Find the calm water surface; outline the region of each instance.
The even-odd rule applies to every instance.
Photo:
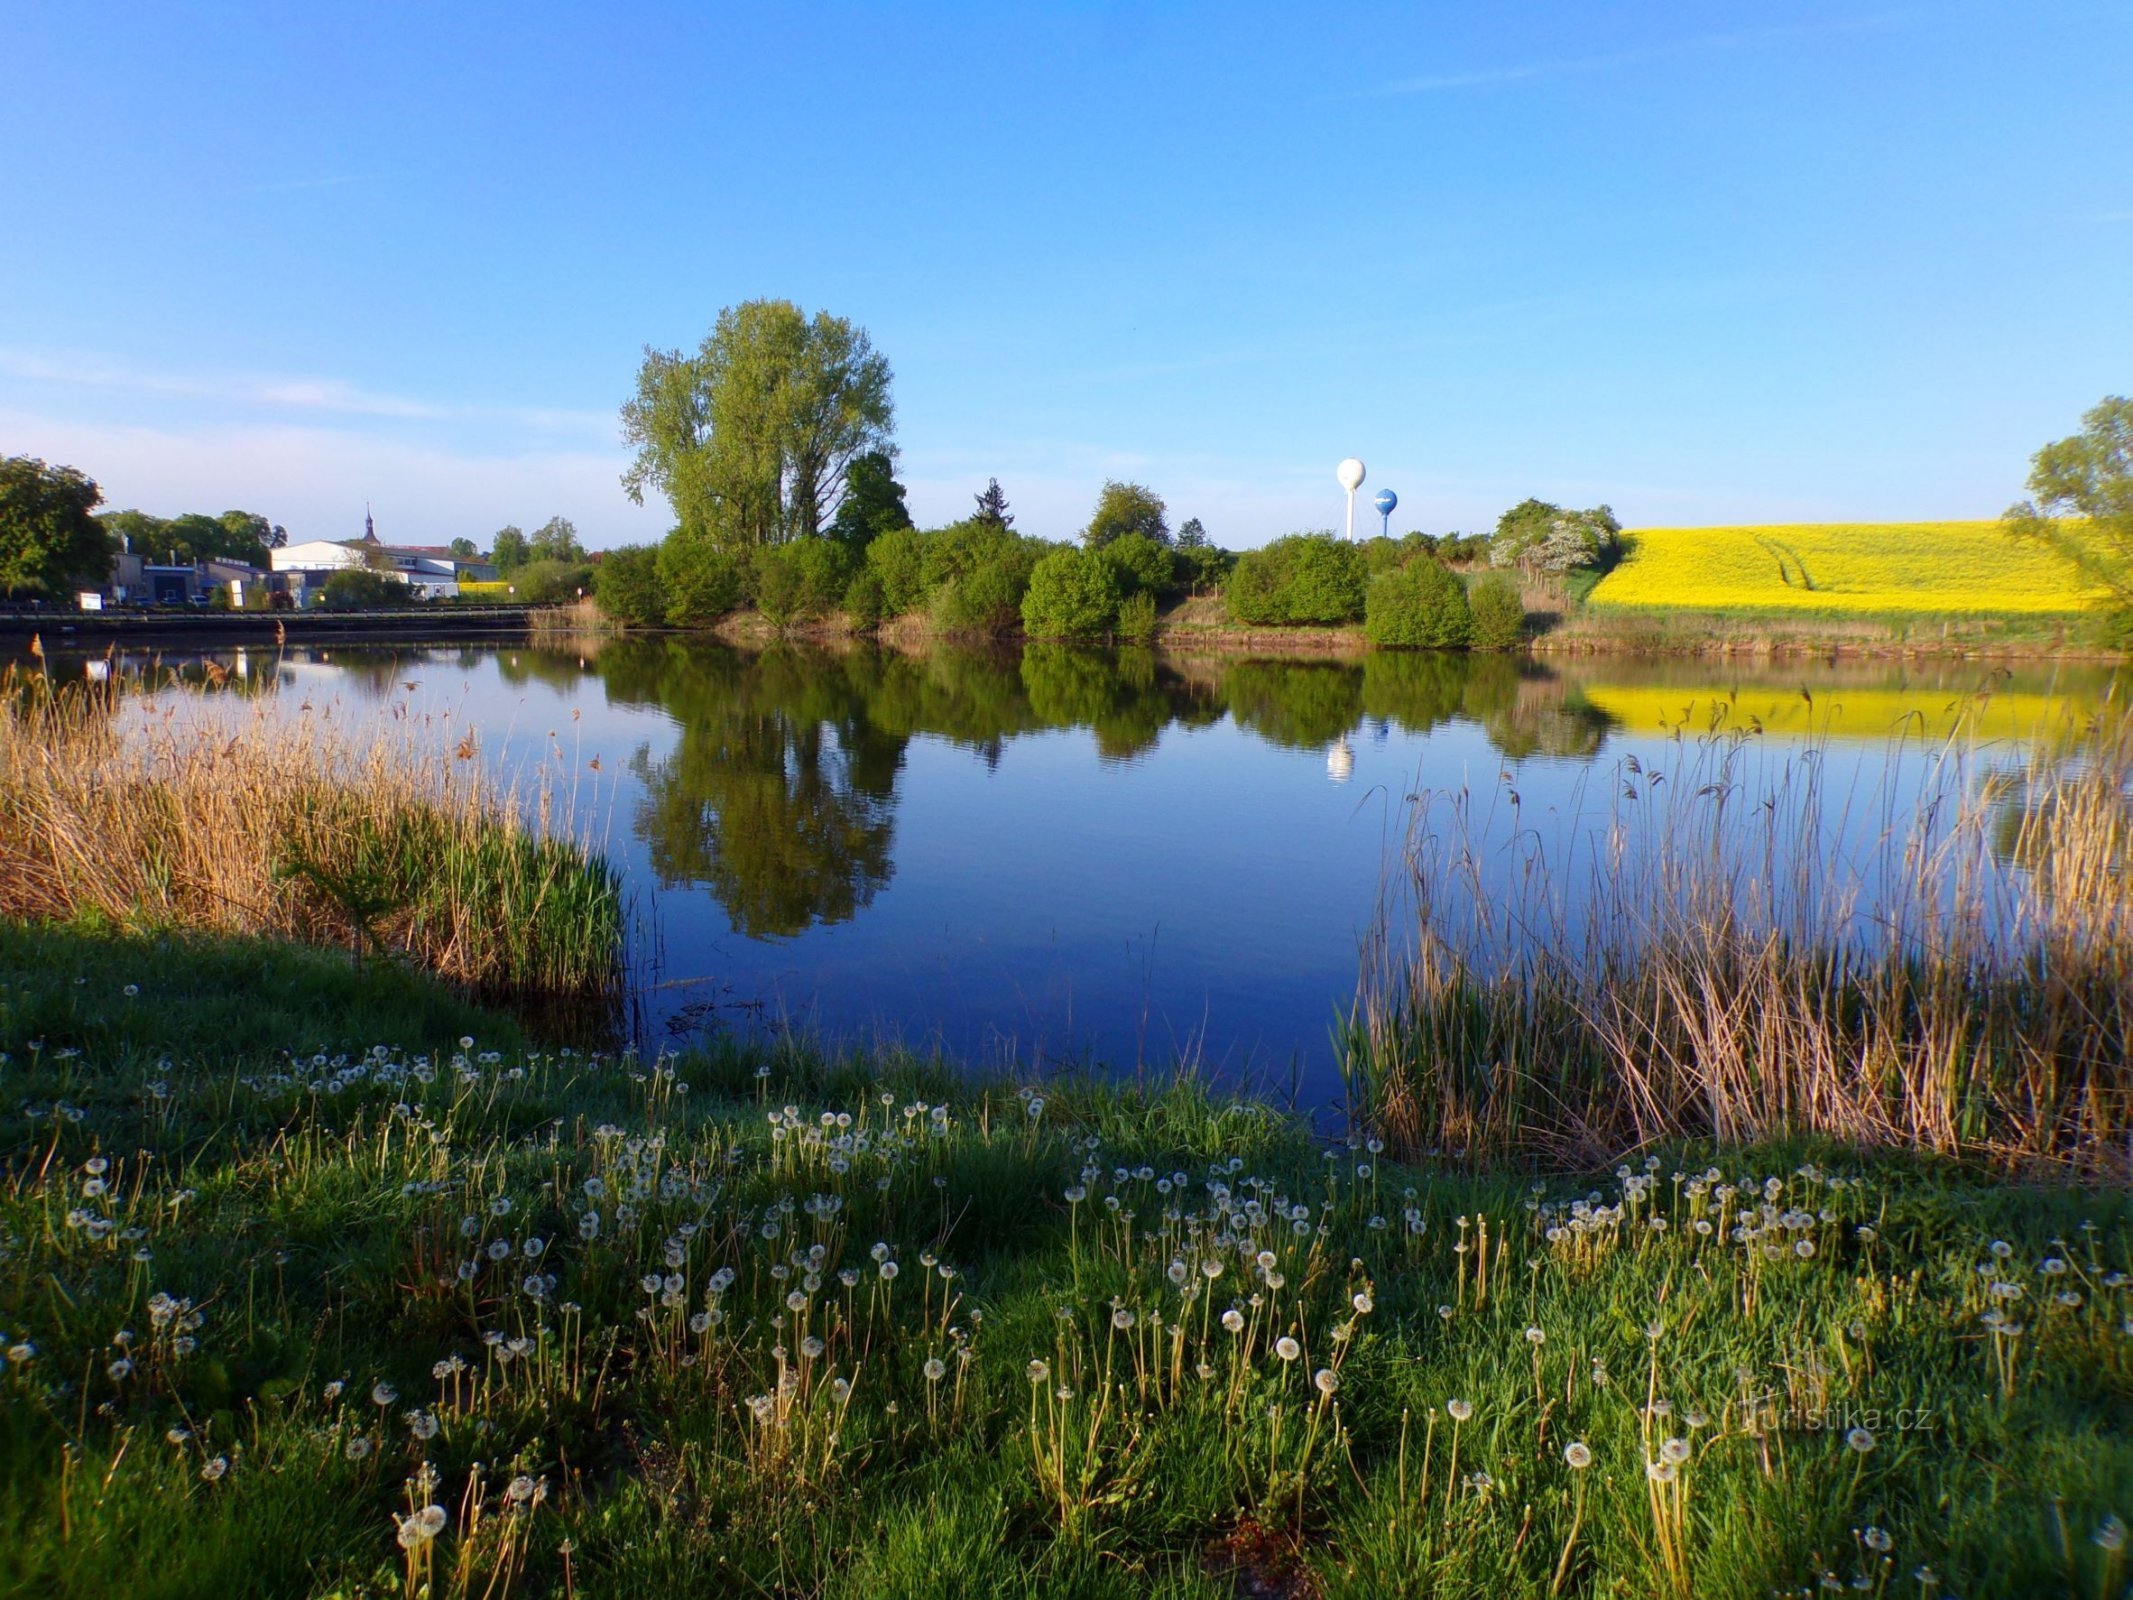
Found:
[[[249,652],[241,666],[249,681],[279,680],[281,704],[349,718],[410,714],[479,729],[486,757],[523,778],[536,763],[630,880],[642,923],[642,1002],[652,1031],[679,1038],[705,1029],[797,1026],[834,1040],[884,1038],[982,1060],[1166,1067],[1182,1059],[1322,1105],[1339,1096],[1329,1029],[1356,986],[1358,952],[1421,791],[1467,795],[1470,826],[1505,863],[1590,853],[1628,770],[1682,762],[1677,727],[1737,728],[1754,780],[1775,785],[1805,757],[1840,802],[1813,849],[1857,846],[1913,800],[1959,707],[1986,766],[2020,761],[2027,743],[2129,688],[2107,669],[1597,661],[1543,665],[1501,658],[1379,653],[1358,661],[1187,658],[1034,646],[1018,651],[734,650],[695,642],[631,641],[564,649]]]

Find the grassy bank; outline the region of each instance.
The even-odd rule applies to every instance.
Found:
[[[1272,1111],[1198,1091],[971,1083],[924,1063],[724,1054],[646,1062],[534,1050],[417,978],[283,946],[13,927],[0,934],[0,1422],[0,1589],[23,1594],[217,1595],[1762,1595],[1852,1584],[1876,1593],[2116,1593],[2127,1575],[2119,1521],[2133,1506],[2133,1349],[2125,1269],[2133,1232],[2122,1195],[1991,1186],[1953,1167],[1797,1146],[1667,1150],[1613,1169],[1485,1175],[1390,1164],[1369,1144],[1321,1146]]]
[[[359,961],[388,952],[486,997],[591,1009],[618,999],[623,910],[619,878],[576,840],[555,794],[510,795],[486,775],[472,731],[388,719],[366,734],[346,732],[331,711],[218,693],[165,676],[157,699],[133,698],[125,681],[52,689],[38,674],[0,685],[0,916],[63,921],[93,915],[117,924],[274,935],[351,949]]]

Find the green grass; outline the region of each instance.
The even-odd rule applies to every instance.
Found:
[[[152,1596],[661,1595],[1764,1595],[1861,1578],[1878,1593],[2118,1593],[2128,1575],[2106,1519],[2133,1511],[2133,1350],[2124,1277],[2133,1231],[2123,1193],[2012,1187],[1916,1157],[1863,1160],[1830,1145],[1664,1150],[1611,1172],[1463,1174],[1401,1166],[1190,1083],[1150,1092],[1076,1078],[1036,1088],[958,1078],[938,1062],[826,1060],[798,1049],[648,1062],[533,1050],[423,982],[306,952],[6,928],[0,942],[0,1351],[28,1344],[0,1373],[0,1593]],[[442,1531],[403,1550],[398,1518],[438,1505]],[[2004,1332],[1985,1321],[1993,1283],[2016,1284]],[[1668,1483],[1646,1478],[1675,1437],[1689,1452]]]
[[[1788,525],[1631,530],[1628,555],[1590,591],[1589,604],[1597,609],[1658,609],[1709,612],[1804,613],[1848,618],[1932,616],[2075,614],[2090,610],[2100,597],[2083,588],[2057,558],[2037,546],[2017,543],[1995,522]]]

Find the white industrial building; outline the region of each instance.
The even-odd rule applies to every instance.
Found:
[[[270,551],[273,570],[308,588],[321,586],[338,571],[372,570],[406,583],[414,599],[449,598],[456,596],[461,581],[494,581],[495,569],[484,561],[457,555],[447,547],[390,546],[378,541],[371,518],[366,514],[366,536],[350,540],[313,540],[295,543]]]

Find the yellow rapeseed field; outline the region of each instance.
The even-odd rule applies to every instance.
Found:
[[[2084,610],[2100,596],[2083,588],[2049,552],[2012,541],[1996,521],[1971,522],[1741,526],[1631,530],[1631,554],[1593,589],[1589,602],[1601,608],[1668,608],[1705,611],[1778,610],[1855,613],[2060,613]]]

